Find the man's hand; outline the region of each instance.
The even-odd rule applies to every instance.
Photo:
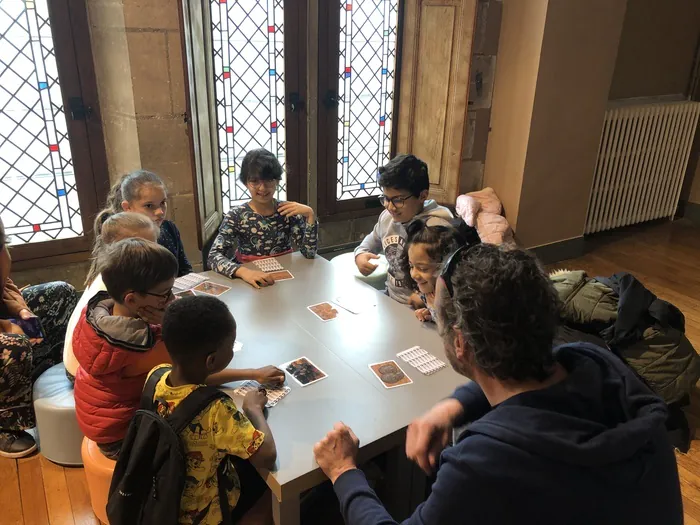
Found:
[[[376,269],[378,265],[368,262],[374,259],[379,259],[379,256],[372,253],[367,252],[365,253],[358,254],[355,258],[356,265],[358,269],[363,276],[368,276],[373,273]]]
[[[267,402],[266,391],[262,388],[258,388],[260,389],[253,390],[247,393],[244,397],[242,404],[242,409],[247,415],[249,411],[263,411]]]
[[[357,469],[356,460],[359,447],[359,440],[355,435],[351,429],[341,422],[334,424],[334,429],[330,432],[314,446],[314,456],[319,466],[331,481],[333,484],[345,471]]]
[[[408,427],[406,441],[406,456],[417,464],[428,475],[433,474],[438,464],[440,454],[449,441],[454,422],[463,412],[463,406],[456,399],[448,399],[439,403],[424,415],[414,420]]]
[[[279,204],[278,209],[279,213],[285,217],[290,217],[300,215],[306,218],[307,223],[313,224],[315,220],[313,208],[293,201],[287,201]]]
[[[2,299],[7,309],[8,313],[11,317],[24,319],[25,320],[35,316],[28,307],[18,287],[14,284],[12,280],[8,278],[2,292]]]
[[[262,385],[266,384],[273,385],[280,385],[284,383],[285,379],[285,372],[278,368],[272,365],[259,368],[255,371],[255,380]]]
[[[275,283],[274,278],[265,272],[261,271],[253,270],[244,267],[240,267],[235,275],[257,289],[273,285]]]
[[[145,306],[137,310],[138,317],[149,324],[158,325],[162,325],[164,313],[164,309],[160,309],[150,306]]]
[[[429,309],[427,308],[419,308],[414,312],[417,319],[422,322],[432,321],[432,316]]]

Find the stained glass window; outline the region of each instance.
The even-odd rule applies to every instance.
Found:
[[[284,167],[286,161],[284,78],[284,49],[283,0],[211,0],[211,8],[218,135],[221,183],[224,203],[224,211],[250,199],[247,189],[237,179],[243,157],[248,150],[262,147],[274,153]],[[278,190],[278,199],[286,198],[286,181],[282,180]]]
[[[66,121],[59,82],[46,0],[0,0],[0,212],[7,234],[13,237],[14,242],[36,242],[81,236],[83,231]]]
[[[340,30],[338,134],[339,138],[337,182],[337,200],[346,200],[380,194],[377,184],[377,169],[389,160],[391,144],[397,35],[398,0],[348,0],[340,2]]]

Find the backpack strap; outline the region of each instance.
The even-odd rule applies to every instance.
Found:
[[[204,386],[196,389],[184,399],[166,419],[175,432],[179,435],[190,422],[201,412],[215,400],[219,399],[228,398],[227,394],[212,386]]]
[[[163,366],[152,373],[149,378],[144,387],[141,398],[141,409],[149,410],[153,410],[154,406],[154,399],[156,387],[158,383],[165,373],[169,372],[172,368],[171,366]]]

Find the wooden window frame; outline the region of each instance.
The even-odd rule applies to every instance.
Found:
[[[384,209],[376,196],[359,198],[342,201],[337,201],[337,146],[338,112],[337,107],[328,107],[324,102],[325,95],[330,91],[337,92],[338,86],[338,59],[340,48],[339,38],[340,28],[339,2],[328,1],[319,3],[318,101],[317,107],[318,123],[318,216],[328,221],[336,221],[379,214]],[[399,0],[397,18],[397,42],[394,86],[392,135],[391,139],[390,156],[395,156],[397,152],[398,126],[403,35],[403,19],[405,7],[405,0]]]
[[[195,199],[198,241],[200,249],[205,249],[216,235],[223,216],[223,206],[221,189],[215,92],[211,27],[210,0],[182,0],[178,2],[183,38],[183,55],[186,59],[185,82],[187,88],[186,107],[192,156],[192,165],[195,181]],[[308,108],[306,43],[308,0],[285,0],[284,12],[285,82],[285,106],[287,199],[307,203],[308,144],[307,129]],[[289,100],[292,92],[298,93],[303,105],[300,111],[291,112]],[[296,151],[290,163],[289,136],[294,137]],[[193,56],[198,49],[205,57]]]
[[[86,0],[49,0],[48,5],[57,65],[75,174],[77,191],[84,233],[81,237],[15,245],[11,246],[14,270],[20,270],[88,260],[93,240],[92,224],[104,201],[109,190],[109,181],[107,163],[91,44]],[[69,117],[69,101],[70,97],[81,97],[85,106],[91,108],[91,113],[86,120],[74,120]]]

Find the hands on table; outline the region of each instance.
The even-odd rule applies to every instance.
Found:
[[[463,411],[462,405],[456,399],[448,399],[439,403],[424,415],[414,420],[408,427],[406,439],[406,456],[416,463],[426,474],[430,475],[434,473],[438,465],[439,457],[449,441],[454,423]],[[357,455],[359,448],[359,440],[350,428],[340,421],[328,434],[315,445],[314,454],[318,465],[333,483],[345,472],[357,468]]]
[[[240,278],[252,286],[257,289],[269,286],[276,284],[274,278],[265,272],[257,270],[253,270],[245,267],[240,267],[236,272],[235,276]]]
[[[338,422],[330,432],[314,446],[314,456],[319,466],[330,480],[333,484],[343,473],[357,468],[357,456],[359,448],[359,440],[351,429],[342,422]]]

